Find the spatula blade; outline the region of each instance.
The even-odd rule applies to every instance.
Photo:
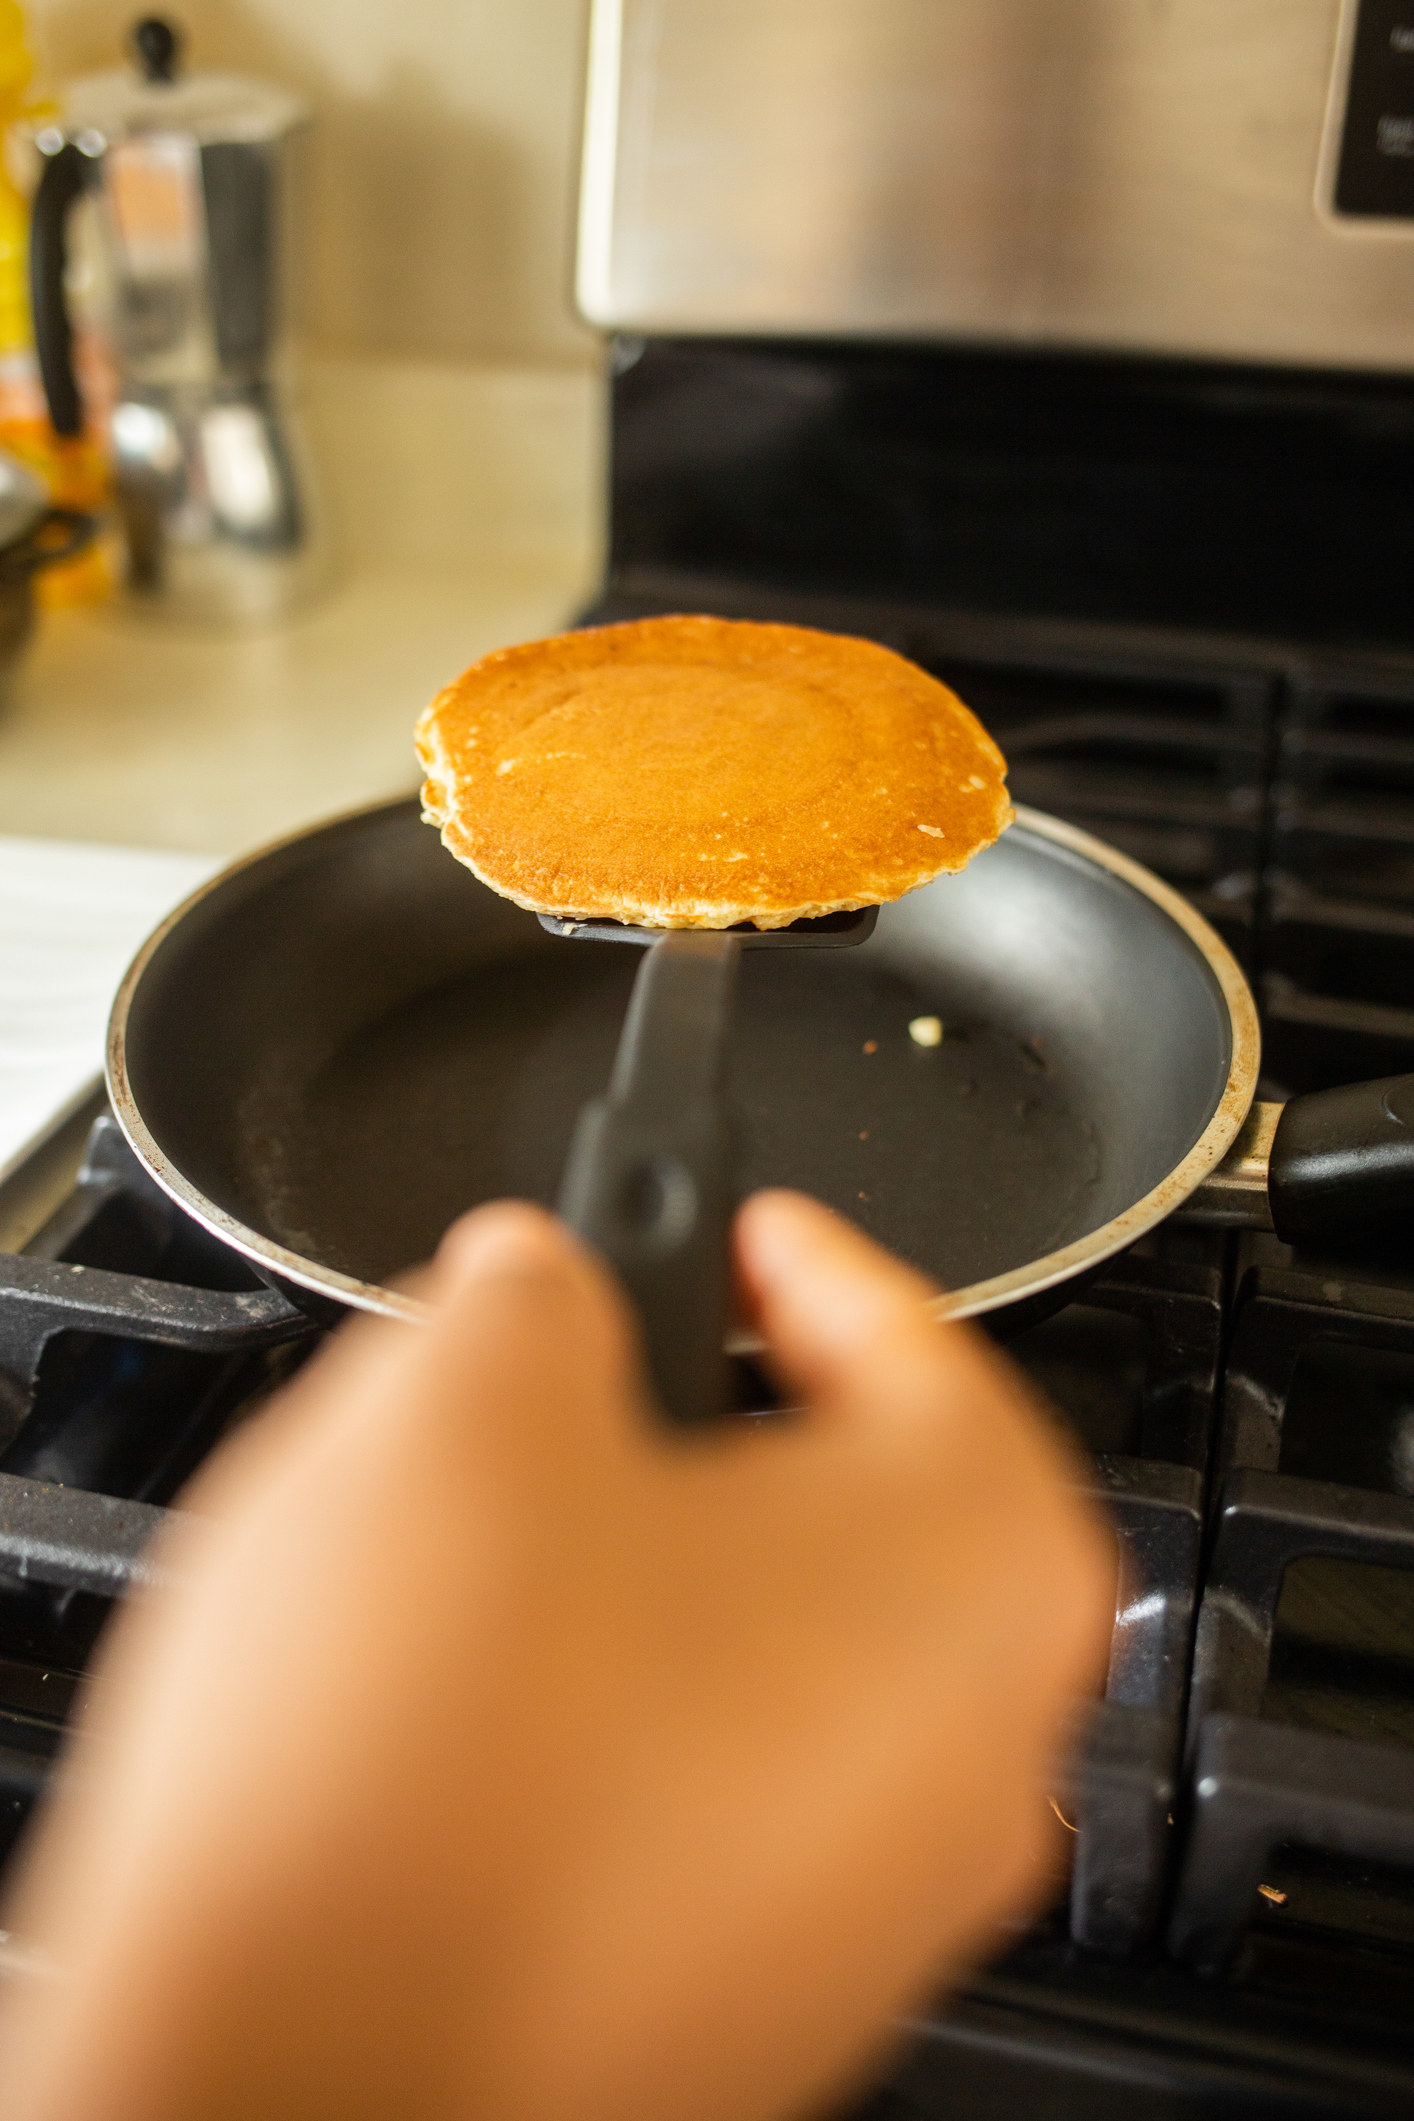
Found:
[[[742,948],[849,948],[864,942],[874,930],[880,908],[876,905],[797,921],[784,929],[759,930],[745,922],[726,931],[738,937]],[[673,931],[623,923],[610,919],[578,919],[541,912],[536,915],[540,924],[548,933],[572,939],[626,943],[647,947]]]

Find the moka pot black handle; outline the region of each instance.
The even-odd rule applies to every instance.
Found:
[[[73,438],[83,431],[83,408],[73,366],[73,335],[65,285],[70,210],[91,182],[93,158],[66,139],[43,157],[43,166],[33,202],[29,260],[31,310],[37,358],[51,423],[58,435]]]

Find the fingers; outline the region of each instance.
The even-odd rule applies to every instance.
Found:
[[[455,1221],[445,1233],[427,1271],[424,1297],[435,1305],[454,1301],[458,1289],[500,1275],[559,1277],[587,1264],[587,1256],[566,1226],[550,1213],[527,1201],[504,1200],[477,1207]]]
[[[499,1202],[476,1208],[448,1229],[433,1259],[418,1270],[416,1293],[428,1312],[424,1323],[355,1316],[338,1328],[261,1418],[247,1425],[201,1472],[184,1499],[186,1509],[221,1516],[264,1483],[286,1476],[299,1479],[310,1464],[351,1470],[358,1446],[414,1452],[443,1440],[466,1445],[502,1429],[523,1437],[553,1421],[583,1431],[589,1419],[627,1431],[626,1411],[639,1393],[636,1340],[622,1296],[610,1275],[556,1218],[526,1202]]]
[[[816,1421],[864,1436],[906,1438],[914,1476],[941,1475],[945,1497],[960,1483],[970,1488],[975,1529],[990,1511],[997,1521],[986,1537],[1009,1554],[1025,1549],[1050,1572],[1057,1615],[1074,1608],[1082,1664],[1090,1663],[1093,1612],[1112,1614],[1110,1549],[1070,1491],[1078,1468],[1065,1438],[1019,1373],[969,1326],[940,1323],[928,1308],[933,1286],[841,1219],[803,1196],[777,1191],[753,1196],[738,1214],[736,1236],[738,1271],[761,1330],[786,1381],[809,1405]],[[1014,1580],[1029,1583],[1029,1573],[1017,1569]]]
[[[434,1309],[433,1336],[458,1342],[468,1335],[489,1345],[517,1337],[504,1326],[506,1306],[542,1314],[552,1346],[582,1335],[585,1355],[627,1359],[632,1327],[623,1294],[611,1273],[558,1218],[530,1203],[506,1200],[475,1209],[448,1229],[429,1270],[425,1295]]]
[[[505,1427],[524,1440],[539,1426],[551,1435],[587,1425],[627,1430],[626,1414],[641,1402],[636,1335],[622,1293],[611,1275],[556,1217],[530,1204],[506,1201],[477,1209],[449,1229],[430,1268],[426,1293],[434,1314],[425,1338],[424,1365],[445,1418],[473,1423],[483,1435]]]
[[[888,1402],[901,1406],[900,1390],[920,1367],[935,1384],[943,1351],[967,1373],[982,1360],[969,1334],[939,1326],[927,1309],[936,1287],[873,1243],[849,1223],[803,1195],[776,1190],[755,1195],[739,1211],[735,1231],[737,1271],[746,1299],[787,1385],[827,1416],[839,1417],[857,1404]]]

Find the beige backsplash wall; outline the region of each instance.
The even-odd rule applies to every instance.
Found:
[[[574,319],[570,299],[573,200],[585,27],[585,0],[184,0],[170,13],[186,29],[191,64],[254,72],[298,87],[315,107],[305,310],[314,343],[343,352],[455,363],[495,361],[591,364],[597,343]],[[28,0],[36,46],[46,82],[113,64],[140,0]]]
[[[602,563],[603,424],[601,387],[596,373],[568,364],[454,364],[324,352],[313,354],[304,364],[306,430],[313,445],[338,553],[347,561],[449,570],[467,579],[486,566],[548,567],[564,587],[563,617],[590,596]]]

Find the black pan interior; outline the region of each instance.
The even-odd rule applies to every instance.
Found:
[[[454,862],[408,802],[332,825],[263,857],[220,885],[176,926],[146,967],[128,1014],[129,1087],[159,1150],[212,1204],[313,1263],[377,1282],[428,1254],[458,1211],[506,1193],[552,1202],[577,1109],[604,1087],[639,951],[554,938]],[[1147,1193],[1186,1154],[1217,1108],[1230,1064],[1227,1008],[1201,952],[1154,904],[1099,866],[1019,826],[965,871],[883,910],[874,939],[855,951],[745,953],[731,1066],[741,1190],[776,1182],[810,1190],[954,1287],[1018,1267],[1094,1229]],[[942,1021],[942,1042],[920,1045],[908,1028],[920,1016]]]

